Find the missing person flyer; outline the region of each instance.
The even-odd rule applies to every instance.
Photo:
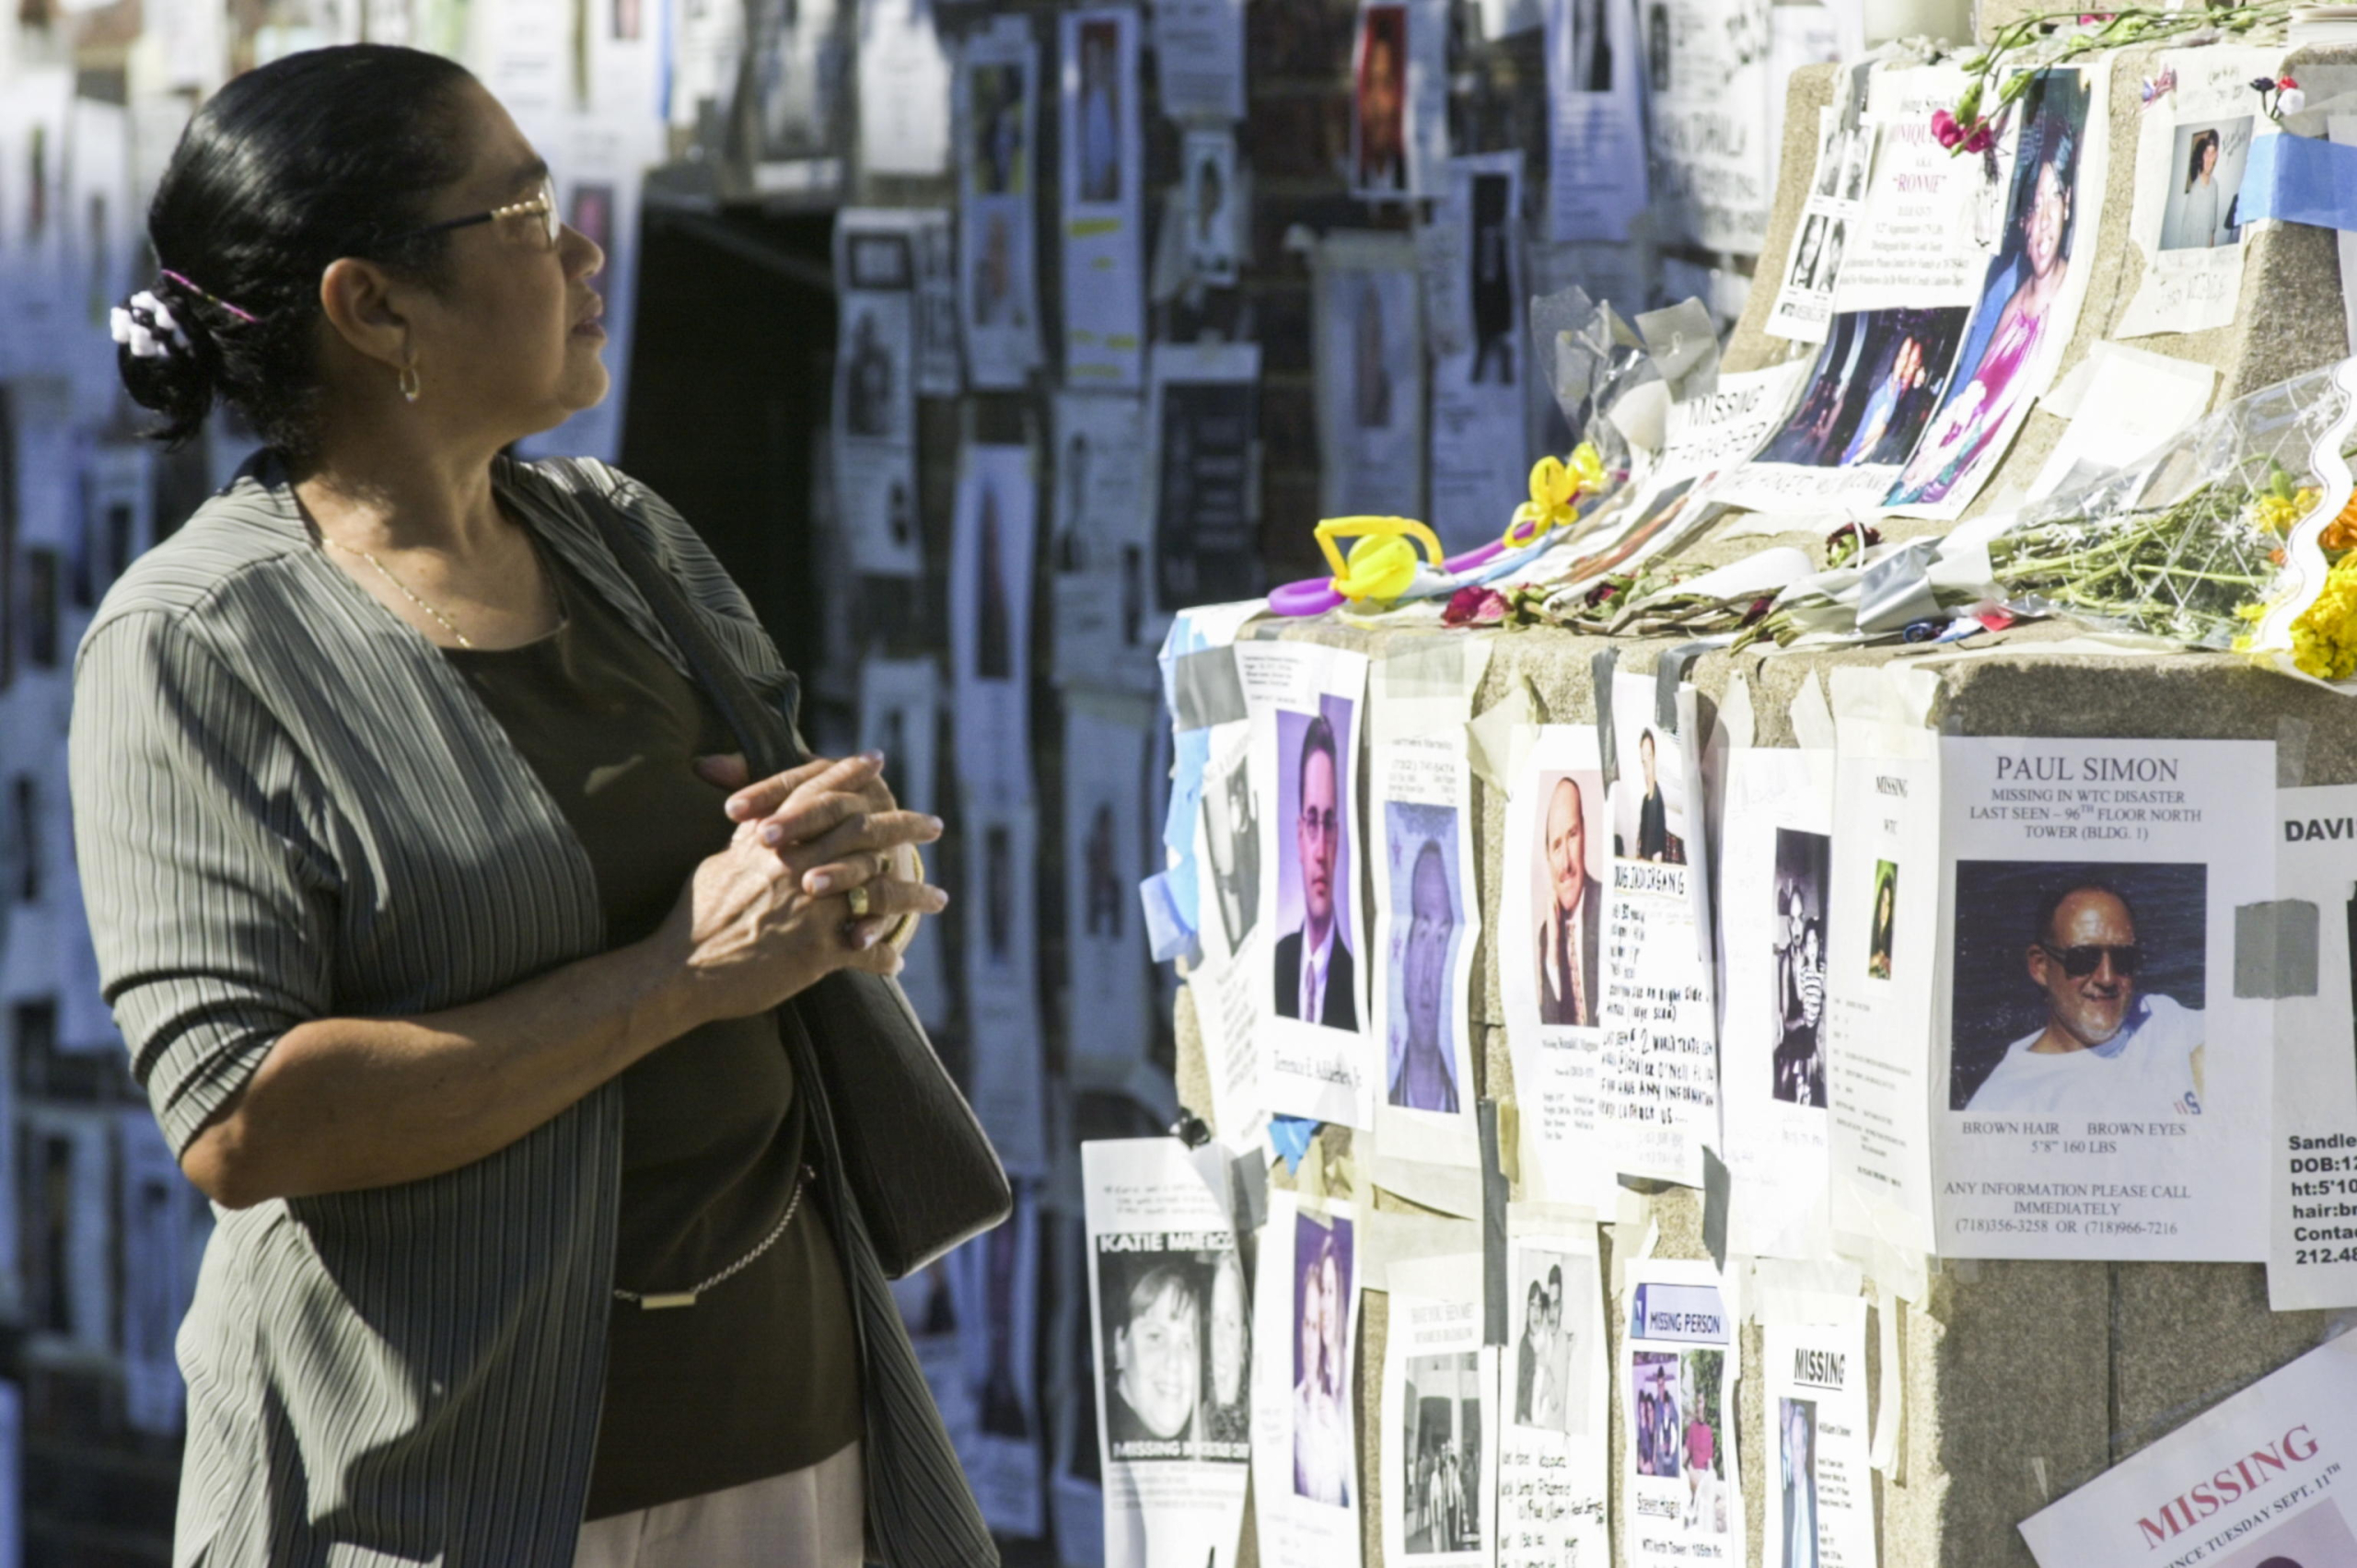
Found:
[[[1501,933],[1495,943],[1506,1029],[1519,1109],[1524,1183],[1551,1202],[1603,1207],[1612,1202],[1616,1176],[1601,1147],[1602,993],[1606,884],[1611,866],[1611,839],[1596,731],[1590,725],[1550,725],[1528,729],[1529,742],[1510,779],[1504,832],[1509,871],[1499,892]]]
[[[1619,1172],[1695,1186],[1702,1184],[1702,1144],[1718,1135],[1718,1072],[1713,968],[1703,933],[1708,930],[1703,802],[1698,768],[1681,736],[1692,728],[1692,695],[1680,692],[1684,722],[1674,726],[1660,720],[1655,676],[1615,672],[1607,712],[1619,771],[1610,789],[1614,854],[1602,969],[1602,1109]]]
[[[1392,1261],[1387,1272],[1388,1315],[1380,1401],[1381,1525],[1386,1562],[1415,1561],[1422,1568],[1490,1568],[1496,1560],[1497,1522],[1493,1515],[1499,1413],[1497,1351],[1483,1347],[1482,1258],[1477,1253]]]
[[[1250,1451],[1251,1322],[1244,1272],[1225,1193],[1181,1142],[1165,1138],[1084,1143],[1081,1148],[1097,1376],[1097,1391],[1107,1568],[1147,1568],[1167,1562],[1191,1568],[1230,1568],[1237,1559]]]
[[[1774,749],[1745,747],[1727,753],[1723,833],[1718,855],[1720,963],[1725,989],[1722,1030],[1721,1090],[1725,1105],[1724,1155],[1731,1173],[1728,1249],[1744,1255],[1806,1259],[1830,1255],[1829,1124],[1826,1042],[1833,813],[1832,750]]]
[[[1606,1563],[1609,1551],[1607,1526],[1608,1371],[1596,1231],[1592,1220],[1560,1218],[1516,1204],[1508,1210],[1511,1338],[1499,1366],[1497,1504],[1499,1568],[1557,1568],[1565,1563]]]
[[[1373,749],[1373,811],[1381,834],[1373,869],[1378,966],[1374,994],[1376,1032],[1384,1048],[1383,1090],[1376,1112],[1378,1146],[1386,1156],[1469,1167],[1479,1164],[1469,998],[1481,910],[1474,880],[1470,785],[1460,716],[1452,740],[1428,735],[1378,739]]]
[[[1379,1063],[1367,1030],[1368,967],[1363,960],[1366,924],[1357,894],[1364,839],[1357,818],[1361,715],[1368,664],[1364,655],[1306,643],[1248,643],[1233,650],[1254,729],[1252,772],[1260,798],[1260,919],[1268,923],[1263,977],[1270,1006],[1260,1021],[1261,1083],[1271,1111],[1371,1129]]]
[[[2350,1498],[2345,1457],[2357,1448],[2357,1336],[2343,1334],[2282,1367],[2020,1524],[2020,1531],[2040,1568],[2329,1568],[2357,1562],[2357,1508]]]
[[[2352,1053],[2352,942],[2357,933],[2357,784],[2278,791],[2275,900],[2266,915],[2274,935],[2272,983],[2275,1055],[2274,1114],[2268,1178],[2272,1221],[2268,1269],[2270,1306],[2276,1311],[2357,1307],[2357,1053]]]
[[[1631,1309],[1621,1365],[1626,1450],[1620,1495],[1627,1500],[1623,1548],[1629,1568],[1683,1568],[1695,1563],[1742,1563],[1746,1537],[1735,1441],[1733,1389],[1740,1373],[1738,1322],[1734,1288],[1708,1261],[1647,1260],[1631,1263],[1628,1278]]]
[[[1942,742],[1942,947],[1949,976],[1936,993],[1938,1252],[1961,1257],[2212,1261],[2258,1260],[2265,1256],[2272,1056],[2270,1008],[2238,981],[2237,912],[2274,894],[2273,802],[2274,758],[2271,742],[1948,738]]]
[[[1253,1341],[1259,1362],[1253,1382],[1253,1465],[1260,1562],[1271,1568],[1357,1568],[1363,1557],[1358,1506],[1361,1500],[1353,1393],[1361,1293],[1356,1207],[1335,1200],[1306,1209],[1296,1191],[1271,1190],[1267,1222],[1260,1234]],[[1203,1560],[1173,1551],[1167,1559],[1175,1568],[1190,1568]]]
[[[1878,717],[1882,683],[1869,672],[1835,671],[1837,741],[1826,1028],[1834,1230],[1920,1253],[1933,1250],[1929,1028],[1935,966],[1939,770],[1932,731]]]
[[[1863,1298],[1852,1298],[1830,1324],[1802,1324],[1771,1321],[1763,1324],[1765,1421],[1776,1461],[1765,1479],[1764,1556],[1782,1568],[1875,1568],[1877,1562],[1869,1443],[1865,1345],[1866,1307]]]
[[[1214,1124],[1232,1146],[1254,1137],[1266,1117],[1256,1035],[1264,1003],[1263,970],[1256,961],[1261,938],[1260,803],[1250,767],[1252,722],[1248,718],[1212,725],[1196,827],[1200,959],[1186,975],[1205,1051]]]

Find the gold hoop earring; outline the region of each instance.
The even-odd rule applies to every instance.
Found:
[[[398,382],[399,390],[405,401],[412,404],[418,401],[421,389],[420,380],[414,364],[404,364],[399,374]]]

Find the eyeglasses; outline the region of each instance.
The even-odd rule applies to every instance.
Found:
[[[552,250],[559,244],[563,224],[551,176],[542,176],[535,194],[524,201],[424,226],[395,237],[398,241],[514,217],[534,216],[540,220],[536,228]]]
[[[2061,948],[2041,940],[2036,945],[2051,958],[2061,964],[2067,975],[2073,978],[2083,978],[2095,972],[2107,955],[2114,973],[2124,977],[2136,975],[2141,967],[2142,956],[2141,947],[2134,945],[2080,945]]]

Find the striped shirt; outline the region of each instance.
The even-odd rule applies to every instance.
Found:
[[[598,885],[578,839],[504,729],[440,651],[317,548],[280,468],[265,456],[125,572],[106,596],[76,653],[69,755],[75,842],[102,987],[167,1138],[181,1153],[291,1027],[314,1017],[408,1016],[466,1004],[606,948]],[[622,1100],[612,1081],[503,1150],[426,1180],[220,1211],[178,1348],[190,1391],[173,1564],[565,1568],[575,1548],[597,1434],[619,1201]],[[582,510],[581,493],[604,492],[684,590],[720,646],[767,700],[789,705],[794,681],[739,589],[679,514],[627,478],[592,460],[501,461],[493,472],[499,497],[691,679],[689,665]],[[903,1561],[994,1562],[931,1410],[865,1234],[853,1223],[843,1245],[866,1364],[871,1502],[883,1463],[895,1469]]]

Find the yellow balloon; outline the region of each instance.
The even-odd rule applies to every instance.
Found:
[[[1408,539],[1395,535],[1372,535],[1361,538],[1349,552],[1346,574],[1336,583],[1337,589],[1351,598],[1388,599],[1397,598],[1412,585],[1418,562],[1414,547]]]

